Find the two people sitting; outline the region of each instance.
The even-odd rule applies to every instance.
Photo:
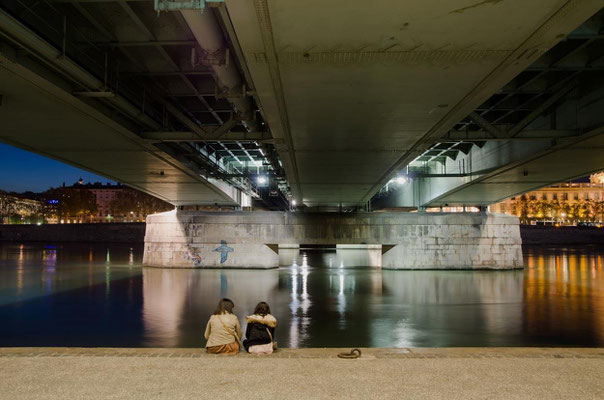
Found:
[[[227,298],[223,298],[219,302],[216,310],[210,318],[207,324],[204,336],[207,340],[206,347],[207,352],[213,354],[237,354],[242,346],[250,353],[259,354],[271,354],[273,351],[275,330],[277,323],[276,318],[270,314],[270,306],[265,302],[261,302],[256,306],[253,314],[247,317],[246,339],[241,343],[242,333],[241,328],[237,317],[233,314],[234,302]]]

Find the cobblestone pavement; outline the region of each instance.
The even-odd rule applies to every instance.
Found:
[[[0,399],[157,399],[220,398],[271,399],[276,398],[299,399],[343,398],[480,399],[535,399],[604,398],[604,349],[534,348],[446,348],[424,349],[362,349],[361,359],[347,360],[336,358],[339,352],[351,349],[282,349],[270,356],[256,356],[242,353],[237,356],[207,355],[203,349],[63,348],[0,348]]]

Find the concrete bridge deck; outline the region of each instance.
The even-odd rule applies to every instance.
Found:
[[[153,1],[23,0],[0,3],[0,141],[80,167],[144,191],[176,205],[214,205],[250,207],[253,199],[268,208],[286,210],[293,206],[345,211],[374,208],[370,202],[393,180],[412,178],[398,188],[402,194],[380,206],[388,208],[458,205],[486,205],[521,192],[591,173],[604,165],[602,160],[603,46],[604,13],[601,0],[543,0],[357,1],[218,0],[202,14],[199,9],[156,13]]]
[[[256,399],[287,398],[291,399],[348,398],[485,399],[535,399],[602,398],[604,394],[604,349],[532,348],[445,348],[423,349],[364,349],[362,358],[355,360],[337,359],[336,354],[343,349],[283,349],[270,356],[255,356],[242,353],[237,357],[209,355],[202,349],[162,349],[0,348],[0,397],[10,399],[53,399],[57,398],[120,399],[249,398]]]

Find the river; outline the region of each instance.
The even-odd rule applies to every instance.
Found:
[[[604,346],[604,247],[524,247],[525,269],[508,271],[398,271],[348,266],[334,250],[303,249],[284,266],[273,270],[217,270],[141,268],[142,248],[109,244],[25,244],[3,243],[0,248],[0,346],[203,347],[205,324],[221,296],[234,300],[236,313],[245,329],[244,316],[251,313],[257,301],[267,301],[278,321],[276,337],[281,347],[430,347],[453,346]]]

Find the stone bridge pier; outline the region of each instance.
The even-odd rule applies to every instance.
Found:
[[[356,245],[374,249],[376,245],[381,245],[381,259],[369,266],[393,269],[510,269],[523,267],[519,222],[516,217],[486,213],[359,213],[349,214],[325,213],[172,211],[148,216],[147,221],[143,265],[148,266],[174,268],[275,268],[279,266],[279,249],[291,248],[297,245],[336,245],[340,248]]]

